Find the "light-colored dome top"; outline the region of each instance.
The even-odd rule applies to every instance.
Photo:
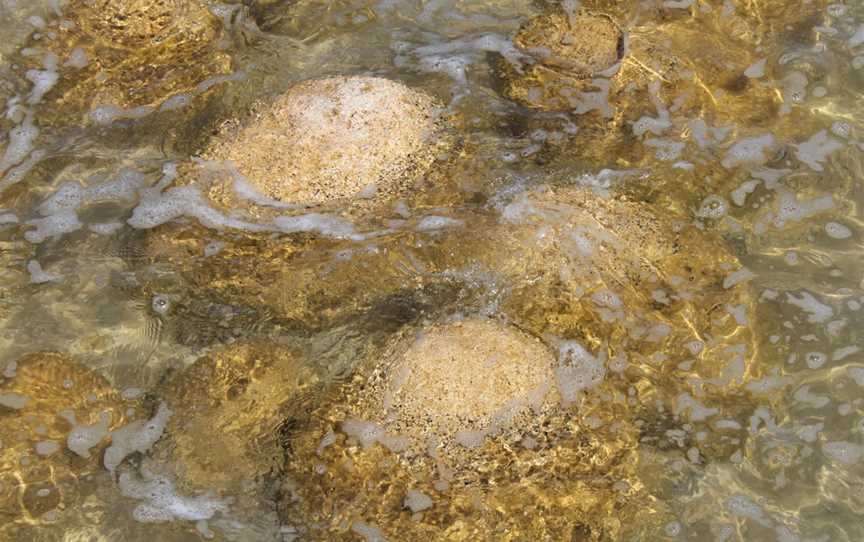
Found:
[[[488,320],[477,318],[456,323],[426,328],[404,351],[389,370],[384,402],[395,423],[390,431],[412,437],[453,437],[465,445],[476,445],[487,433],[510,426],[514,418],[532,407],[539,408],[554,383],[554,356],[544,344],[513,327]]]
[[[218,140],[205,154],[211,159],[230,161],[249,182],[265,196],[286,203],[313,205],[381,193],[395,192],[411,183],[434,159],[433,142],[439,126],[439,107],[435,100],[426,94],[394,81],[376,77],[339,77],[304,81],[292,87],[271,105],[234,133]]]

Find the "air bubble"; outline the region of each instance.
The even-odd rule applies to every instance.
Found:
[[[170,310],[171,306],[171,301],[167,296],[161,295],[157,295],[153,297],[151,305],[153,311],[159,315],[163,315],[167,314]]]
[[[827,360],[827,355],[821,352],[808,352],[805,357],[807,365],[812,369],[817,369],[821,367]]]
[[[697,216],[701,218],[718,219],[726,215],[728,211],[728,203],[724,198],[714,195],[712,195],[703,200],[699,210],[697,212]]]

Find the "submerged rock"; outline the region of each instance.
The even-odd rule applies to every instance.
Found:
[[[346,362],[347,382],[337,381],[304,408],[285,410],[286,445],[283,515],[289,523],[311,529],[309,538],[347,536],[354,522],[375,526],[387,535],[445,536],[457,516],[460,535],[482,539],[499,528],[558,539],[586,532],[595,539],[630,532],[608,512],[624,490],[586,480],[628,480],[635,441],[643,436],[663,439],[670,424],[689,423],[701,429],[721,412],[730,417],[752,406],[741,388],[745,374],[759,373],[750,363],[749,298],[746,274],[723,240],[673,215],[660,214],[648,204],[575,184],[537,187],[499,199],[497,216],[449,216],[453,228],[427,229],[428,217],[408,217],[397,236],[366,242],[315,241],[315,249],[297,250],[297,243],[266,235],[219,235],[220,251],[202,257],[213,233],[181,228],[149,237],[149,255],[178,269],[187,295],[266,314],[273,331],[288,328],[305,333],[342,329],[345,335],[368,334],[370,344],[384,343]],[[620,519],[665,512],[650,509],[651,495],[627,489]],[[434,501],[418,523],[401,511],[409,490],[420,491]],[[704,457],[727,457],[730,447],[708,432],[699,445]],[[527,504],[527,495],[543,495],[531,517],[516,512]],[[497,322],[477,316],[492,311],[504,318]],[[571,500],[549,495],[578,495],[579,507]]]
[[[0,509],[8,522],[2,531],[3,535],[16,539],[16,532],[27,538],[31,525],[38,525],[63,509],[73,509],[80,506],[86,496],[93,492],[96,478],[107,477],[102,465],[102,453],[109,445],[111,431],[144,414],[137,400],[123,398],[103,377],[58,353],[39,353],[23,356],[0,383]]]
[[[132,0],[73,0],[64,7],[62,19],[49,21],[47,31],[38,36],[38,47],[49,51],[42,61],[40,81],[45,81],[44,98],[52,107],[42,107],[37,116],[39,124],[66,124],[80,121],[85,114],[98,123],[107,123],[116,118],[139,118],[155,110],[169,97],[182,94],[195,95],[200,89],[195,88],[207,79],[230,72],[230,57],[217,49],[217,41],[222,34],[221,24],[203,1],[161,0],[155,2]],[[43,99],[41,93],[38,100],[30,99],[34,105]],[[27,60],[24,65],[31,68],[32,60]]]
[[[224,496],[260,495],[278,471],[281,459],[280,425],[289,409],[298,408],[306,393],[317,385],[317,377],[309,367],[302,364],[294,352],[277,344],[265,343],[248,344],[238,343],[215,351],[200,358],[187,368],[167,376],[164,383],[153,390],[175,414],[168,421],[163,439],[158,442],[150,455],[155,464],[171,471],[181,491],[191,494],[213,490]]]
[[[284,521],[295,526],[303,539],[350,540],[350,532],[365,532],[372,527],[385,538],[500,540],[509,537],[598,540],[630,532],[620,520],[661,513],[643,508],[651,497],[623,483],[633,473],[636,432],[623,410],[609,405],[589,423],[596,409],[586,402],[577,413],[561,402],[557,384],[561,366],[547,345],[507,324],[475,316],[438,324],[415,326],[391,338],[384,354],[370,354],[349,381],[334,387],[313,411],[296,413],[286,462],[280,511]],[[609,512],[614,505],[617,519],[611,522]]]
[[[423,328],[417,335],[394,347],[387,361],[375,370],[382,380],[368,390],[376,397],[371,413],[384,431],[408,437],[412,444],[423,449],[435,442],[452,446],[454,441],[468,447],[480,446],[486,436],[510,429],[518,419],[544,407],[552,388],[555,359],[548,347],[515,328],[479,318]]]
[[[593,90],[595,83],[590,79],[614,68],[623,56],[625,49],[624,33],[610,17],[588,13],[572,15],[556,9],[529,21],[521,28],[514,41],[519,49],[534,59],[534,63],[523,67],[514,66],[505,60],[500,63],[506,82],[505,95],[529,106],[544,109],[567,109],[575,107],[581,93]]]
[[[391,80],[365,76],[344,77],[340,76],[298,83],[236,129],[228,128],[205,150],[204,157],[208,160],[227,163],[234,174],[265,198],[283,205],[316,206],[335,203],[349,204],[357,201],[392,197],[406,189],[425,172],[435,159],[441,143],[445,124],[440,104],[427,94]],[[228,188],[219,195],[229,199],[233,196]]]

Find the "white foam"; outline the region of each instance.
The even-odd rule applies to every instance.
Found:
[[[664,8],[671,9],[688,9],[694,4],[694,0],[665,0],[662,4]]]
[[[825,224],[824,229],[825,233],[830,237],[834,239],[847,239],[851,237],[852,233],[851,229],[844,225],[836,222],[829,222]]]
[[[569,99],[570,104],[573,108],[573,112],[580,115],[593,111],[597,111],[605,118],[612,118],[615,113],[615,109],[609,102],[609,94],[612,84],[609,79],[602,78],[592,79],[591,85],[598,90],[591,92],[580,91],[574,96]]]
[[[746,267],[742,267],[742,268],[729,274],[724,278],[723,285],[723,289],[728,289],[738,284],[752,280],[756,275]]]
[[[743,165],[756,165],[764,163],[768,159],[767,154],[777,143],[773,135],[769,134],[741,139],[731,146],[727,152],[721,163],[724,168],[729,169]]]
[[[763,77],[765,73],[765,69],[767,60],[766,58],[762,58],[749,66],[744,72],[745,76],[751,79],[757,79]]]
[[[576,401],[582,391],[590,389],[602,383],[606,374],[606,370],[603,359],[596,357],[586,350],[582,345],[575,341],[562,341],[558,349],[558,365],[555,370],[556,383],[564,405],[570,404]]]
[[[404,503],[405,506],[415,513],[431,508],[434,504],[433,500],[427,494],[415,489],[411,489],[407,491]]]
[[[848,122],[839,120],[832,123],[831,129],[831,133],[839,137],[846,139],[850,138],[852,134],[852,126]]]
[[[701,150],[713,146],[715,141],[724,141],[731,131],[731,127],[712,127],[707,124],[704,119],[699,118],[690,121],[688,124],[690,135],[697,144]]]
[[[122,494],[127,497],[145,501],[134,508],[133,518],[139,522],[148,523],[166,522],[174,520],[193,521],[199,521],[211,519],[219,512],[224,513],[228,511],[229,500],[219,499],[209,494],[192,497],[178,495],[171,481],[164,477],[144,472],[142,479],[137,479],[128,472],[122,472],[118,478],[118,485]]]
[[[111,418],[109,412],[102,412],[99,417],[99,421],[92,425],[78,425],[74,413],[69,409],[58,414],[71,424],[72,428],[67,436],[66,444],[71,451],[82,457],[87,458],[91,457],[90,449],[99,444],[107,435]]]
[[[849,39],[848,41],[849,47],[855,48],[859,45],[864,44],[864,24],[861,24]]]
[[[809,406],[816,409],[820,409],[832,402],[828,396],[811,393],[809,385],[803,385],[794,392],[793,397],[796,402]]]
[[[33,123],[32,114],[28,112],[22,122],[10,130],[8,136],[8,143],[3,156],[0,160],[0,173],[5,173],[11,168],[21,163],[30,153],[33,149],[33,143],[40,132]]]
[[[821,352],[808,352],[805,356],[805,361],[808,367],[812,369],[817,369],[823,366],[826,362],[828,358],[826,354]]]
[[[834,311],[830,306],[821,302],[808,292],[802,291],[798,298],[791,293],[787,293],[787,302],[799,308],[808,313],[808,322],[815,323],[825,323],[833,317]]]
[[[778,189],[777,204],[776,202],[777,214],[773,222],[776,227],[781,228],[788,222],[796,222],[829,210],[834,208],[833,196],[829,195],[814,198],[800,202],[796,194],[786,189]]]
[[[417,224],[416,229],[419,231],[435,231],[447,228],[460,227],[465,223],[461,220],[441,216],[431,215],[425,217]]]
[[[88,66],[89,62],[86,52],[82,47],[76,47],[71,51],[68,59],[64,64],[64,66],[76,69],[82,69]]]
[[[152,106],[141,106],[129,109],[125,109],[111,105],[104,106],[100,106],[90,111],[90,117],[93,122],[99,125],[109,125],[116,120],[124,119],[129,120],[135,120],[143,118],[157,110]]]
[[[704,421],[709,418],[718,414],[719,410],[716,408],[710,408],[703,405],[693,398],[690,394],[685,392],[681,394],[676,398],[674,412],[676,416],[684,413],[688,413],[688,419],[692,422],[697,422]]]
[[[160,106],[159,111],[172,111],[184,108],[191,103],[193,96],[185,93],[180,93],[167,98]]]
[[[48,239],[79,230],[83,225],[79,220],[77,214],[74,210],[68,209],[41,219],[33,219],[26,222],[27,225],[36,226],[36,229],[25,232],[25,239],[32,243],[40,243]]]
[[[197,219],[203,226],[215,229],[234,228],[257,232],[267,230],[264,226],[228,217],[209,206],[205,201],[198,188],[192,186],[173,187],[163,192],[156,189],[145,190],[138,205],[133,211],[132,217],[126,222],[132,227],[138,229],[150,229],[184,216]]]
[[[130,423],[111,432],[111,445],[106,449],[103,461],[105,468],[113,473],[126,457],[136,452],[144,453],[160,439],[172,413],[164,403],[160,403],[157,412],[152,419],[145,421],[141,420]]]
[[[61,282],[63,277],[44,271],[40,263],[36,260],[30,260],[27,264],[27,270],[30,275],[30,283],[35,284],[41,284],[51,282]]]
[[[276,218],[273,222],[277,229],[285,233],[308,232],[315,232],[328,237],[344,239],[361,240],[365,237],[355,232],[353,224],[343,219],[329,215],[317,213],[309,213],[304,215],[292,216],[281,216]]]
[[[739,207],[745,205],[747,196],[753,193],[759,185],[760,181],[753,179],[740,183],[739,187],[735,189],[731,192],[730,196],[734,204]]]
[[[59,79],[58,72],[49,69],[41,70],[32,69],[27,71],[25,75],[26,79],[33,83],[33,87],[27,100],[27,104],[34,105],[39,104],[46,93],[50,91],[55,86]]]
[[[400,49],[394,61],[397,65],[406,64],[405,54],[412,54],[416,56],[415,66],[425,72],[445,74],[451,78],[457,88],[457,97],[468,93],[468,76],[474,63],[483,60],[487,52],[496,52],[500,54],[512,65],[517,69],[521,69],[522,62],[528,58],[517,49],[511,40],[502,35],[486,33],[474,38],[464,38],[426,45],[410,49],[403,43],[396,43],[393,48]]]
[[[837,349],[833,352],[831,357],[833,361],[839,361],[844,359],[859,352],[860,348],[854,345],[843,347]]]
[[[847,370],[847,375],[855,381],[857,385],[864,387],[864,367],[848,367]]]
[[[34,447],[37,454],[41,456],[48,456],[52,455],[60,450],[60,446],[57,442],[53,441],[41,441],[36,443]]]
[[[351,526],[352,531],[363,538],[367,542],[387,542],[387,540],[380,529],[376,525],[360,521],[354,521]]]
[[[108,223],[101,223],[91,224],[87,227],[90,231],[99,235],[109,235],[117,231],[123,227],[123,223],[119,222],[110,222]]]
[[[408,447],[408,440],[403,437],[388,435],[382,427],[374,422],[352,418],[344,421],[340,424],[340,428],[346,435],[355,439],[366,449],[378,443],[395,453],[403,451]]]
[[[29,400],[29,398],[18,393],[10,392],[11,393],[0,394],[0,406],[6,407],[15,410],[19,410],[24,408]]]
[[[652,117],[644,116],[634,122],[632,128],[634,135],[641,137],[647,132],[657,135],[661,135],[672,126],[669,116],[668,110],[664,109],[658,113],[658,117]]]
[[[748,321],[747,310],[745,305],[735,305],[727,304],[725,308],[730,315],[735,319],[737,324],[741,326],[747,325]]]
[[[864,446],[846,441],[836,441],[823,444],[822,449],[826,456],[834,460],[845,465],[852,465],[861,461],[864,456]]]
[[[144,175],[132,170],[122,170],[117,179],[86,187],[74,181],[64,183],[36,209],[45,218],[29,220],[28,225],[36,226],[36,230],[25,232],[25,238],[30,242],[39,243],[49,238],[80,230],[83,226],[75,212],[82,206],[103,201],[134,201],[140,188],[144,186]],[[91,231],[102,234],[111,233],[121,226],[114,223],[90,225]]]
[[[740,494],[728,498],[726,502],[726,507],[729,512],[736,516],[751,519],[764,526],[771,526],[770,520],[765,517],[765,513],[761,506],[748,497]]]
[[[16,166],[10,168],[0,182],[0,193],[10,186],[22,181],[29,171],[46,155],[46,151],[42,150],[33,150],[27,158]]]
[[[727,201],[723,198],[717,195],[711,195],[704,199],[696,213],[696,217],[716,220],[721,218],[728,213],[729,206]]]
[[[745,389],[753,393],[767,393],[784,387],[792,383],[792,379],[789,377],[784,377],[777,375],[770,375],[761,379],[751,380],[745,385]]]
[[[827,130],[821,130],[815,134],[805,142],[791,145],[796,149],[795,154],[798,159],[806,164],[815,171],[823,171],[822,163],[833,153],[843,148],[843,143],[829,136]]]
[[[798,104],[803,103],[806,97],[806,90],[808,83],[806,75],[798,71],[793,71],[781,80],[781,93],[784,102],[781,106],[779,111],[781,115],[788,114],[791,110],[791,104]]]
[[[660,160],[665,161],[672,161],[677,159],[683,151],[686,145],[684,142],[667,139],[651,138],[645,140],[645,145],[655,149],[655,157]]]
[[[767,189],[772,190],[777,186],[777,182],[792,171],[788,169],[773,169],[765,167],[756,167],[751,170],[751,175],[755,178],[763,181]]]

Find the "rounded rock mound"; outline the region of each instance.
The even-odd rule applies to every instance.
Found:
[[[451,438],[466,447],[478,447],[486,436],[511,427],[519,416],[541,408],[554,384],[554,356],[542,342],[510,326],[478,318],[423,329],[418,337],[401,346],[402,350],[386,373],[383,388],[383,406],[389,413],[387,431],[421,441]]]
[[[598,87],[592,80],[596,77],[609,76],[612,69],[622,59],[625,52],[625,35],[617,23],[607,15],[587,12],[574,15],[556,9],[535,17],[524,24],[514,39],[514,43],[530,60],[526,66],[515,66],[503,59],[498,62],[499,74],[504,83],[504,95],[528,107],[546,110],[558,110],[579,109],[583,93],[596,91]]]
[[[210,41],[215,33],[214,19],[207,9],[206,5],[198,1],[178,0],[78,0],[74,11],[78,23],[86,34],[112,47],[133,49],[158,47],[166,43],[196,41]]]
[[[520,30],[515,40],[518,47],[535,57],[539,63],[551,68],[556,68],[587,76],[606,70],[613,66],[620,58],[623,47],[623,35],[619,27],[609,18],[604,16],[588,14],[569,17],[561,13],[553,12],[546,16],[542,16],[532,20]]]
[[[343,200],[397,192],[411,184],[435,159],[434,143],[441,127],[439,104],[429,95],[388,79],[363,76],[344,77],[339,76],[302,82],[292,87],[272,104],[235,132],[219,139],[205,154],[208,159],[231,162],[247,181],[264,196],[283,203],[313,206]]]

